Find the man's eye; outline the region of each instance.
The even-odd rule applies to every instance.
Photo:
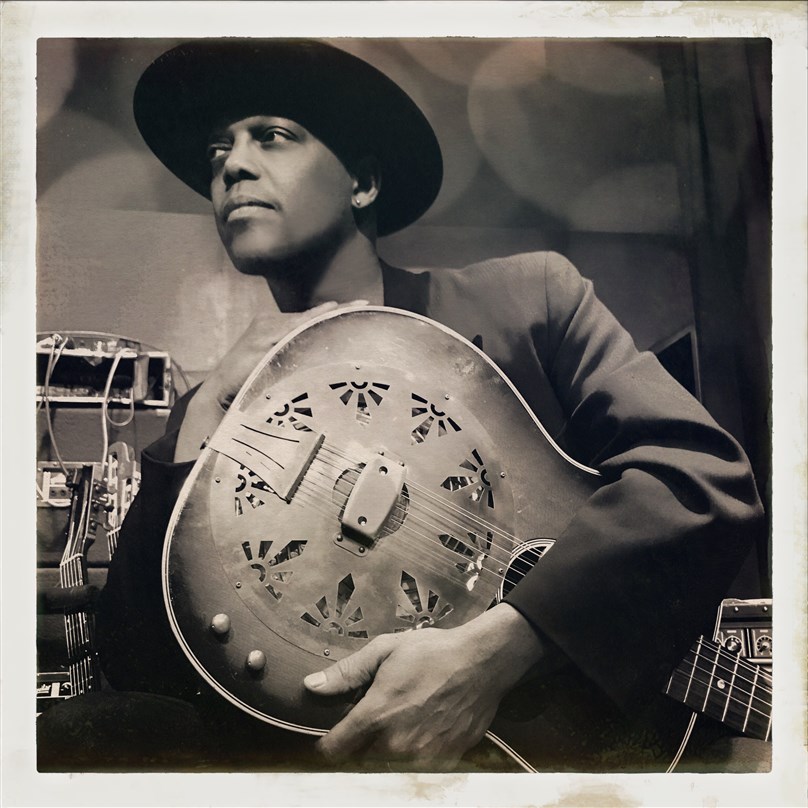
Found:
[[[262,143],[268,143],[268,144],[285,141],[293,140],[294,136],[288,130],[273,127],[262,132],[259,138]]]
[[[213,161],[222,157],[228,153],[230,149],[230,145],[225,143],[213,143],[208,146],[207,151],[207,157],[209,161]]]

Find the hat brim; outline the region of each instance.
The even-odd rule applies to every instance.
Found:
[[[297,121],[329,147],[349,167],[352,160],[370,154],[381,162],[382,188],[376,203],[378,235],[388,235],[414,222],[431,206],[442,182],[442,158],[437,138],[421,110],[397,84],[366,62],[338,48],[317,41],[278,39],[214,39],[192,41],[166,52],[145,70],[134,94],[134,118],[145,142],[170,171],[198,193],[210,198],[210,167],[206,152],[210,133],[219,125],[255,115],[275,115]]]

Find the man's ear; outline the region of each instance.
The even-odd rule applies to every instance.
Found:
[[[376,200],[381,188],[381,176],[379,160],[371,155],[358,159],[354,165],[352,174],[353,178],[352,198],[351,203],[355,209],[367,208]]]

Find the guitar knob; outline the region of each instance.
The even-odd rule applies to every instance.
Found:
[[[213,633],[219,636],[223,636],[229,633],[231,626],[231,622],[229,616],[223,613],[219,613],[214,616],[211,621],[210,628]]]
[[[266,665],[266,655],[261,650],[253,650],[248,654],[246,664],[249,670],[256,673],[262,671]]]
[[[725,641],[724,646],[727,651],[731,653],[739,653],[742,649],[742,644],[739,638],[734,636],[729,636]]]

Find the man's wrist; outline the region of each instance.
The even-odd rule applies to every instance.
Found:
[[[531,671],[539,665],[545,654],[545,643],[530,623],[519,611],[509,604],[503,602],[498,604],[464,626],[474,635],[474,640],[486,658],[485,663],[493,665],[497,678],[506,691],[523,679]]]

